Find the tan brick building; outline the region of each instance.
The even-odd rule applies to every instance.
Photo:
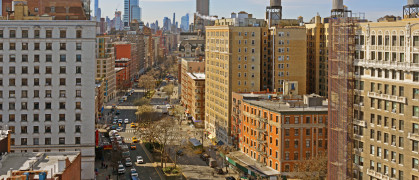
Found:
[[[114,47],[110,37],[106,36],[98,36],[96,42],[97,40],[96,47],[96,80],[99,80],[104,81],[105,86],[104,91],[104,102],[108,102],[114,98],[116,94],[116,77],[115,66]]]
[[[240,18],[222,19],[216,21],[214,26],[206,26],[206,72],[206,91],[205,122],[207,131],[215,137],[217,141],[221,141],[226,144],[231,142],[230,136],[231,98],[232,92],[238,92],[242,91],[246,92],[259,91],[261,86],[260,80],[261,78],[261,36],[269,34],[263,34],[263,29],[266,29],[264,20],[252,18],[252,16],[244,12],[241,12]]]
[[[355,39],[356,46],[355,61],[355,90],[354,121],[354,172],[357,179],[385,179],[418,180],[419,176],[419,72],[419,32],[418,19],[405,19],[400,21],[386,22],[378,22],[360,23]]]
[[[184,105],[187,110],[187,114],[191,117],[194,122],[203,122],[205,118],[204,113],[205,115],[205,74],[203,73],[187,73],[187,77],[183,80],[186,82],[186,86],[182,86],[182,90],[186,88],[186,92],[185,95],[182,95],[182,100],[184,101]]]
[[[180,61],[180,68],[179,70],[180,74],[179,81],[181,85],[181,104],[185,106],[188,104],[188,98],[189,100],[188,93],[188,88],[190,88],[188,79],[189,80],[190,79],[188,73],[204,73],[205,71],[205,62],[203,61],[197,60],[194,58],[181,58]]]
[[[328,33],[327,29],[329,29],[328,18],[323,18],[323,19],[319,16],[315,16],[310,23],[305,24],[307,35],[307,93],[315,93],[327,97],[328,95],[328,55],[327,53]]]

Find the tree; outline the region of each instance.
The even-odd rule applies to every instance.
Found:
[[[136,106],[140,106],[147,105],[150,103],[150,99],[143,97],[138,99],[137,98],[134,102],[135,107]]]
[[[174,85],[172,84],[168,84],[168,85],[163,87],[162,92],[166,93],[168,97],[169,102],[170,104],[170,100],[173,93],[174,87]]]
[[[183,107],[179,105],[175,105],[172,110],[173,111],[173,115],[176,120],[177,120],[179,125],[181,125],[183,117],[185,111],[184,107]]]
[[[147,91],[151,90],[155,88],[155,81],[153,77],[147,74],[148,75],[144,75],[139,78],[138,82],[138,86],[143,88]]]
[[[314,156],[307,159],[303,161],[296,163],[296,169],[293,171],[297,172],[297,178],[311,180],[322,180],[326,178],[327,174],[327,167],[328,159],[326,154],[324,153],[320,153],[316,156]]]

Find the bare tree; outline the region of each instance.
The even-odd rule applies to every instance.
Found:
[[[138,86],[143,88],[147,91],[151,90],[155,88],[155,81],[153,77],[147,74],[148,75],[144,75],[139,78],[138,82]]]
[[[185,109],[183,109],[185,108],[179,105],[175,105],[172,110],[173,111],[173,115],[176,120],[177,120],[179,125],[181,125]]]
[[[165,86],[164,85],[162,92],[165,92],[167,94],[169,102],[170,104],[171,97],[173,93],[174,87],[174,85],[173,84],[169,84]]]
[[[303,161],[296,163],[296,168],[294,171],[296,175],[297,173],[297,178],[311,180],[322,180],[326,178],[327,174],[327,165],[328,159],[326,154],[322,153],[321,153],[316,156],[311,157]]]
[[[140,106],[147,105],[150,103],[150,99],[143,97],[138,99],[137,98],[134,102],[135,107],[136,106]]]

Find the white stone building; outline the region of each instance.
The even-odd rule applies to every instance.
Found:
[[[91,21],[29,21],[22,20],[18,21],[0,21],[0,127],[11,130],[11,150],[15,152],[54,152],[81,151],[82,157],[82,179],[94,179],[95,133],[94,109],[95,105],[95,43],[96,39],[95,22]]]

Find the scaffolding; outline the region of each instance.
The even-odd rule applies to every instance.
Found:
[[[354,91],[354,65],[355,43],[356,18],[352,18],[352,15],[350,11],[340,10],[342,11],[332,11],[332,17],[329,22],[329,49],[328,72],[329,79],[328,84],[329,103],[328,138],[328,179],[339,180],[343,180],[352,179],[352,171],[353,127],[353,113]]]

